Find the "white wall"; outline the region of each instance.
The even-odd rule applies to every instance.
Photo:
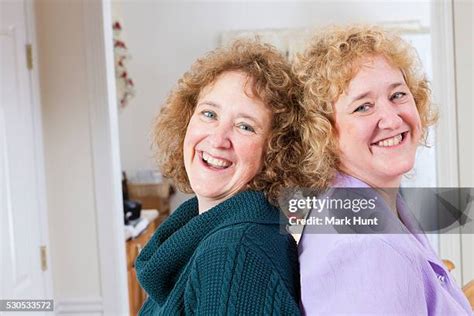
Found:
[[[133,59],[128,64],[129,73],[136,83],[136,96],[128,107],[119,114],[122,169],[132,173],[139,169],[153,168],[154,164],[150,152],[149,132],[152,119],[179,77],[188,69],[195,59],[218,46],[220,35],[222,31],[285,28],[296,28],[334,23],[393,21],[418,21],[424,26],[430,26],[430,3],[426,1],[328,1],[289,1],[283,2],[267,1],[263,2],[251,1],[228,2],[181,1],[159,1],[141,0],[137,1],[113,1],[113,14],[123,21],[123,38],[126,42]],[[174,201],[173,207],[181,201],[181,197]]]
[[[459,146],[462,150],[462,155],[460,155],[460,180],[461,186],[467,186],[474,187],[474,169],[472,165],[474,161],[474,148],[473,144],[474,128],[473,122],[474,120],[474,97],[473,93],[474,87],[474,65],[473,61],[474,51],[473,47],[474,33],[474,5],[472,1],[458,0],[454,2],[454,32],[456,67],[456,90],[458,109],[458,130]]]
[[[474,51],[473,47],[474,35],[474,5],[472,1],[459,0],[454,2],[453,12],[454,14],[454,32],[456,67],[456,91],[458,122],[458,145],[462,154],[459,155],[459,170],[460,186],[465,187],[474,187],[474,144],[473,140],[474,134],[474,110],[473,106],[474,102],[474,97],[473,93],[474,89],[474,65],[473,61]],[[465,284],[474,278],[474,234],[461,234],[462,260],[462,279]],[[474,214],[474,207],[471,207],[471,219]]]
[[[62,1],[42,0],[36,2],[35,10],[37,22],[38,49],[40,73],[40,87],[43,119],[48,209],[54,289],[56,303],[73,299],[93,303],[99,299],[101,295],[96,218],[91,140],[86,74],[84,66],[84,41],[82,9],[82,1]]]
[[[133,59],[128,64],[129,71],[136,84],[136,96],[128,107],[120,112],[120,122],[121,155],[123,168],[132,171],[153,166],[150,154],[148,136],[151,120],[180,76],[186,71],[195,59],[217,46],[222,31],[298,27],[356,21],[364,22],[420,20],[425,26],[429,26],[429,2],[419,2],[385,1],[376,5],[372,2],[347,1],[343,2],[254,2],[250,1],[232,2],[208,2],[132,1],[112,2],[116,13],[123,22],[123,35]]]

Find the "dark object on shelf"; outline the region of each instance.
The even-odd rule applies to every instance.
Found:
[[[168,180],[164,180],[163,182],[159,183],[135,183],[128,181],[127,183],[128,189],[127,191],[129,196],[131,200],[141,201],[143,209],[156,209],[162,214],[169,214],[169,202],[170,196],[174,193],[174,189]]]
[[[122,171],[122,193],[123,199],[124,201],[129,199],[128,188],[126,172],[124,171]]]
[[[124,221],[125,225],[128,225],[130,220],[131,221],[140,218],[141,208],[142,210],[142,205],[140,202],[131,200],[124,200],[123,204],[124,212]]]

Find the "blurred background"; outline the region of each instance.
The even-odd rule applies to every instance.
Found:
[[[415,168],[403,182],[405,187],[474,187],[473,104],[473,2],[469,0],[289,1],[188,1],[140,0],[118,1],[84,0],[0,0],[1,77],[0,130],[0,201],[1,235],[0,298],[54,298],[56,314],[104,315],[134,315],[145,297],[134,277],[133,260],[158,226],[178,204],[191,196],[176,191],[156,170],[150,148],[150,128],[154,117],[181,76],[198,57],[236,37],[257,35],[279,48],[290,58],[303,49],[315,28],[331,24],[374,23],[395,29],[416,47],[432,85],[434,101],[440,112],[440,123],[431,131],[429,142],[432,146],[419,151]],[[453,261],[456,268],[452,272],[460,286],[474,279],[474,236],[460,231],[429,237],[441,257]],[[125,214],[123,199],[140,202],[127,204]]]

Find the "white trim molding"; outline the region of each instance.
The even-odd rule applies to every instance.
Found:
[[[454,35],[456,70],[456,90],[458,129],[459,167],[459,181],[461,187],[474,187],[474,167],[473,169],[474,155],[473,139],[474,131],[474,110],[473,106],[474,96],[474,66],[472,59],[474,52],[473,42],[474,38],[474,1],[456,0],[453,4]],[[462,263],[462,277],[463,285],[474,279],[474,234],[472,234],[472,222],[462,230],[461,241]],[[474,215],[474,203],[470,202],[470,211],[467,215],[472,219]]]
[[[456,100],[456,87],[453,20],[453,5],[452,0],[432,1],[432,12],[431,21],[432,25],[433,85],[434,104],[438,107],[440,119],[436,128],[437,141],[438,145],[436,149],[437,161],[438,186],[443,187],[459,187],[459,169],[458,132]],[[456,264],[456,268],[452,272],[458,283],[462,285],[462,265],[461,238],[459,232],[447,234],[440,234],[439,243],[439,254],[441,258],[451,260]]]
[[[112,40],[112,25],[110,1],[104,0],[83,0],[83,16],[85,43],[88,43],[84,48],[86,56],[85,64],[87,76],[90,122],[91,141],[93,161],[95,206],[96,210],[98,242],[101,282],[102,303],[104,315],[125,315],[129,314],[128,287],[123,222],[123,209],[121,185],[121,175],[118,124],[117,113],[113,51]]]
[[[82,314],[80,315],[89,314],[93,314],[95,313],[103,315],[103,306],[102,299],[99,297],[95,298],[85,298],[65,299],[61,299],[57,301],[54,308],[57,315],[72,314]]]
[[[433,88],[434,104],[438,107],[440,119],[436,127],[436,132],[440,146],[437,146],[438,174],[438,186],[455,187],[459,186],[458,138],[457,131],[456,93],[455,72],[454,39],[452,2],[448,0],[445,1],[434,1],[432,5],[432,20]]]

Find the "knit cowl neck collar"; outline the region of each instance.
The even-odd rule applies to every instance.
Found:
[[[215,231],[223,227],[243,223],[256,223],[274,225],[279,225],[280,221],[278,209],[269,204],[263,193],[252,191],[244,191],[222,202],[218,205],[199,215],[197,198],[193,198],[183,203],[158,229],[138,257],[135,264],[137,275],[141,285],[155,302],[159,304],[164,303],[172,291],[183,270],[190,260],[202,240]]]

